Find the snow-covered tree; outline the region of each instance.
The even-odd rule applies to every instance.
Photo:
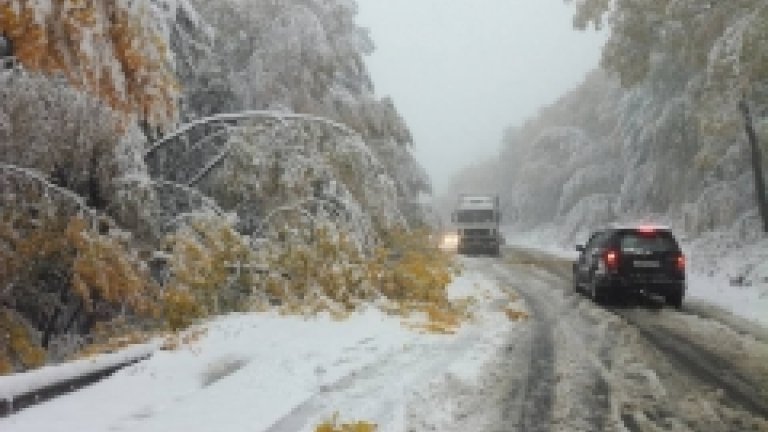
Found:
[[[610,26],[610,36],[603,52],[602,69],[589,75],[582,85],[507,134],[501,156],[503,202],[523,228],[550,223],[566,236],[613,221],[651,220],[671,224],[695,236],[705,231],[734,228],[745,239],[758,230],[750,152],[739,103],[746,96],[754,118],[754,130],[765,155],[766,143],[766,54],[765,14],[768,9],[765,0],[717,2],[693,0],[576,0],[574,23],[577,28]]]
[[[0,75],[0,162],[37,170],[52,182],[73,191],[84,198],[93,207],[103,209],[115,201],[116,183],[120,176],[141,169],[141,161],[136,161],[135,156],[143,147],[142,137],[129,134],[136,127],[122,122],[122,117],[103,102],[90,95],[76,89],[61,80],[52,80],[42,74],[24,73],[8,73]]]
[[[390,98],[377,99],[362,57],[372,51],[373,45],[366,31],[355,24],[356,6],[354,2],[334,0],[295,0],[280,2],[263,0],[246,2],[224,0],[215,2],[195,1],[201,17],[213,34],[211,49],[196,63],[198,67],[182,78],[187,117],[198,117],[247,109],[287,111],[322,116],[339,122],[360,133],[398,185],[398,191],[403,201],[415,201],[417,194],[430,191],[429,181],[408,147],[413,141],[409,130]]]
[[[695,0],[646,0],[636,1],[580,0],[576,2],[575,26],[583,28],[591,23],[598,27],[606,20],[611,26],[610,36],[603,52],[602,66],[616,73],[625,87],[651,89],[660,100],[665,92],[669,101],[678,96],[678,110],[688,122],[694,123],[701,139],[693,145],[699,147],[694,156],[698,169],[714,168],[712,161],[735,156],[733,142],[747,138],[739,105],[754,105],[758,123],[766,116],[768,72],[766,41],[768,37],[766,26],[768,15],[768,2],[761,0],[741,0],[715,3]],[[758,205],[765,214],[764,180],[760,174],[762,161],[756,138],[749,143],[753,154],[754,176]],[[746,117],[747,133],[753,119]]]
[[[0,32],[5,34],[13,41],[14,54],[26,69],[50,74],[61,74],[73,85],[95,95],[117,111],[137,116],[152,126],[167,130],[176,122],[178,87],[173,72],[168,44],[168,35],[156,10],[156,5],[148,0],[107,0],[103,1],[63,0],[40,2],[29,0],[6,0],[0,4]]]

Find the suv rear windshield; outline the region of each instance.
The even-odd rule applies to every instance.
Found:
[[[622,252],[639,253],[673,252],[678,250],[678,245],[669,232],[645,233],[631,232],[627,232],[622,234],[620,242],[620,248]]]

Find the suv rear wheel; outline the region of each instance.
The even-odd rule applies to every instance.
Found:
[[[679,310],[682,309],[683,297],[683,296],[682,292],[680,292],[676,293],[670,294],[666,296],[666,303],[670,306],[671,306]]]
[[[590,296],[595,303],[599,305],[603,305],[607,303],[607,295],[604,287],[600,287],[594,282],[590,284]]]

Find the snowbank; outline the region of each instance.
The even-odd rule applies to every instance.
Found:
[[[683,246],[686,253],[689,257],[689,273],[688,296],[712,303],[737,315],[768,327],[768,237],[745,245],[728,234],[714,233]]]

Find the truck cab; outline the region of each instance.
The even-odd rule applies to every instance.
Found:
[[[499,207],[499,197],[495,195],[460,195],[456,209],[452,215],[452,220],[456,227],[458,238],[457,252],[461,254],[487,254],[493,256],[500,256],[501,236],[499,226],[501,219],[501,215]]]

